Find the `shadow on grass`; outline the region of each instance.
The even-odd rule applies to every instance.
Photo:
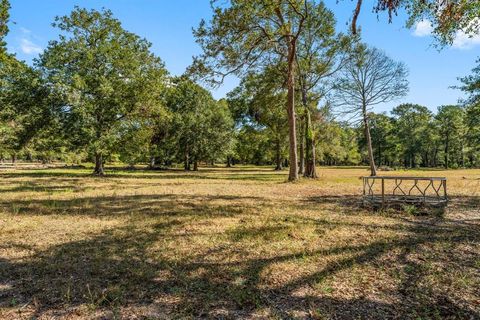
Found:
[[[209,219],[223,217],[244,217],[254,213],[257,207],[262,206],[260,198],[222,197],[222,201],[232,201],[232,207],[216,203],[220,197],[197,197],[183,195],[147,196],[84,199],[58,202],[54,205],[44,201],[37,201],[32,207],[17,201],[23,214],[37,214],[38,207],[45,206],[54,213],[107,215],[138,214],[142,217],[160,217],[157,223],[144,227],[132,223],[89,236],[85,239],[54,245],[25,259],[0,259],[0,307],[28,304],[34,307],[34,316],[39,317],[52,310],[67,310],[80,305],[116,313],[120,307],[150,307],[158,317],[229,318],[249,317],[266,309],[279,318],[293,318],[296,313],[303,313],[305,318],[323,317],[337,319],[474,319],[480,317],[479,308],[448,289],[448,284],[440,283],[437,288],[427,281],[435,268],[453,272],[465,268],[475,275],[479,256],[465,247],[480,245],[480,228],[478,224],[458,224],[453,221],[434,219],[420,219],[397,217],[397,225],[384,227],[398,232],[395,237],[382,235],[360,244],[346,242],[311,251],[276,252],[274,248],[262,255],[252,255],[249,240],[259,238],[268,244],[283,238],[288,226],[301,228],[308,224],[317,224],[334,228],[352,227],[360,230],[372,227],[361,222],[330,222],[320,219],[307,219],[293,215],[270,226],[254,227],[240,221],[237,231],[223,238],[214,231],[187,230],[192,217],[208,224]],[[334,281],[337,274],[353,272],[357,267],[368,266],[388,273],[397,279],[395,290],[379,287],[378,291],[391,298],[384,301],[361,295],[349,298],[320,293],[312,288],[328,280]],[[307,258],[325,263],[310,263],[310,273],[302,276],[286,276],[288,280],[275,285],[264,281],[263,274],[268,268],[284,263],[296,263]],[[345,207],[354,198],[344,202],[337,197],[318,197],[297,207],[342,203]],[[181,239],[192,242],[191,253],[177,252],[174,244]],[[193,242],[193,237],[204,236],[206,241]],[[212,244],[206,240],[213,237],[222,239]],[[478,278],[471,280],[471,286],[478,284]]]
[[[100,217],[145,216],[156,217],[160,219],[168,217],[205,217],[234,216],[238,214],[251,214],[258,213],[258,209],[266,200],[261,197],[216,196],[199,196],[180,194],[149,194],[147,195],[107,196],[81,197],[65,200],[52,199],[30,200],[18,200],[0,201],[0,206],[4,211],[19,215],[65,215],[69,216],[82,215],[94,217]],[[235,201],[235,206],[227,205],[225,201]]]
[[[135,170],[115,169],[106,170],[106,175],[100,177],[92,175],[89,171],[81,170],[58,168],[51,168],[47,169],[21,170],[13,172],[5,172],[0,174],[0,177],[8,179],[17,178],[64,178],[71,179],[87,177],[106,180],[119,179],[184,179],[207,180],[257,181],[264,182],[286,182],[287,172],[279,173],[273,170],[262,169],[256,171],[252,169],[212,169],[202,168],[199,172],[191,171],[185,171],[177,169],[171,169],[158,171],[154,170],[145,170],[137,169]]]
[[[8,193],[31,192],[46,192],[50,193],[69,192],[78,192],[85,191],[86,187],[79,185],[75,179],[63,179],[55,181],[62,184],[52,184],[50,180],[47,184],[36,181],[35,182],[31,181],[27,183],[21,183],[20,185],[11,187],[10,185],[6,188],[0,188],[0,193]]]

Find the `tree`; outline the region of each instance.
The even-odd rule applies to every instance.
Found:
[[[468,144],[468,155],[469,161],[471,166],[479,166],[480,164],[480,104],[473,104],[466,107],[465,123],[467,131],[466,136],[466,140]]]
[[[266,66],[278,63],[279,58],[286,65],[284,72],[287,91],[286,105],[289,127],[289,155],[290,161],[289,180],[293,181],[298,179],[295,101],[296,66],[295,64],[298,40],[304,29],[305,22],[317,5],[314,1],[302,0],[268,0],[254,1],[246,0],[230,1],[227,6],[221,1],[213,0],[214,10],[214,17],[208,25],[204,20],[194,34],[203,51],[202,55],[194,59],[194,64],[190,70],[194,73],[203,74],[215,82],[220,82],[229,74],[235,74],[241,77],[245,72],[261,69]]]
[[[465,113],[463,107],[452,105],[447,106],[442,106],[438,108],[438,112],[435,118],[438,124],[438,128],[440,133],[442,142],[444,147],[444,165],[447,170],[450,164],[450,160],[452,157],[452,150],[460,151],[454,153],[460,153],[460,160],[462,167],[464,163],[463,155],[464,151],[464,119]]]
[[[288,120],[284,110],[283,104],[285,93],[279,81],[278,73],[279,69],[274,66],[259,74],[250,73],[243,79],[238,87],[228,94],[229,104],[234,111],[242,120],[243,124],[250,123],[256,123],[266,128],[266,132],[273,146],[275,157],[276,170],[282,170],[283,164],[283,153],[284,145],[288,135]]]
[[[10,16],[9,13],[10,5],[8,0],[0,0],[0,52],[1,50],[3,55],[4,54],[6,45],[4,38],[8,33],[9,31],[8,24]]]
[[[394,130],[400,145],[400,151],[403,157],[403,162],[405,167],[416,167],[418,164],[418,158],[422,153],[426,144],[431,143],[425,138],[425,134],[428,130],[432,119],[432,114],[426,107],[415,104],[401,104],[393,109],[392,113],[395,119],[395,126]]]
[[[63,94],[64,103],[63,114],[69,139],[77,146],[87,146],[95,156],[95,174],[104,175],[103,167],[104,157],[112,151],[120,124],[126,119],[132,116],[140,108],[151,103],[149,94],[164,83],[166,72],[162,62],[149,51],[150,43],[134,34],[124,30],[119,22],[109,10],[96,11],[83,9],[76,7],[69,16],[57,17],[54,24],[62,32],[58,40],[51,41],[37,63],[50,85]]]
[[[166,100],[167,109],[172,113],[172,120],[169,126],[169,131],[168,136],[175,142],[168,145],[173,146],[176,152],[176,157],[178,161],[183,161],[185,170],[190,170],[193,163],[193,169],[198,171],[198,162],[205,161],[213,162],[219,158],[225,156],[231,146],[233,126],[233,120],[225,102],[219,102],[215,101],[209,92],[191,80],[181,77],[173,80],[171,89]]]
[[[378,166],[385,165],[391,165],[394,159],[395,155],[395,145],[394,128],[393,119],[385,114],[384,113],[380,114],[369,113],[368,117],[371,128],[371,134],[372,146],[375,162]]]
[[[421,155],[421,166],[426,167],[437,167],[439,164],[439,156],[441,152],[442,142],[442,138],[439,131],[438,124],[433,117],[433,119],[428,119],[428,122],[425,127],[423,132],[421,133],[423,142],[421,144],[421,150],[419,151]],[[398,137],[396,140],[398,141]]]
[[[347,125],[347,123],[339,123],[340,127],[342,128],[341,135],[342,139],[341,141],[341,145],[345,151],[344,156],[342,160],[342,164],[349,165],[355,165],[359,164],[361,160],[361,156],[358,145],[357,140],[357,135],[355,130]]]
[[[394,14],[395,16],[400,8],[405,8],[408,14],[407,27],[411,27],[417,22],[425,20],[429,21],[432,25],[434,34],[441,45],[451,44],[458,32],[462,32],[471,37],[477,35],[480,27],[480,4],[478,1],[466,0],[456,0],[452,1],[442,0],[375,0],[373,10],[378,13],[386,11],[389,16],[390,23]],[[353,34],[357,34],[357,22],[363,2],[363,0],[357,0],[357,2],[352,19],[351,28]]]
[[[239,162],[245,164],[265,165],[270,163],[270,158],[271,144],[269,140],[269,134],[266,129],[253,123],[248,123],[239,128],[237,135],[237,142],[235,146],[235,153]],[[284,151],[282,149],[282,157]]]
[[[165,154],[162,152],[166,149],[164,144],[165,133],[171,120],[172,116],[171,112],[166,108],[166,97],[169,90],[161,81],[158,85],[152,86],[149,96],[149,103],[144,104],[129,117],[122,122],[119,129],[119,137],[117,146],[115,148],[119,153],[121,161],[127,163],[132,166],[140,162],[148,162],[148,169],[155,169],[157,160],[161,159],[165,160]]]
[[[9,75],[9,73],[16,64],[16,59],[11,55],[7,53],[6,47],[6,43],[4,39],[9,31],[8,25],[9,19],[9,13],[10,5],[8,0],[0,0],[0,85],[2,89],[5,83],[4,82]],[[0,112],[2,107],[0,106]]]
[[[40,78],[38,73],[23,62],[17,60],[14,55],[8,54],[6,50],[6,43],[4,39],[8,32],[9,13],[10,5],[8,0],[0,0],[0,128],[2,135],[0,142],[0,148],[3,154],[7,152],[12,156],[12,162],[15,162],[17,153],[28,143],[39,130],[43,128],[50,118],[47,102],[49,97],[49,93]]]
[[[373,106],[393,100],[403,96],[408,92],[408,82],[406,78],[408,73],[405,64],[394,61],[381,51],[375,48],[370,48],[360,44],[355,50],[345,67],[342,69],[340,78],[335,85],[335,99],[338,106],[342,106],[345,112],[355,117],[361,116],[363,124],[364,132],[367,143],[370,168],[372,177],[376,175],[376,169],[372,145],[369,123],[369,111]]]
[[[4,150],[8,150],[12,158],[12,162],[15,162],[16,156],[35,136],[39,134],[49,126],[57,115],[59,105],[57,99],[43,80],[38,71],[11,56],[3,62],[1,76],[2,88],[0,92],[0,120],[4,129],[5,136],[2,140]]]
[[[480,59],[477,60],[478,65],[472,70],[472,74],[458,79],[463,83],[459,88],[467,94],[468,96],[463,103],[466,107],[466,120],[467,131],[466,138],[470,147],[469,158],[471,165],[478,165],[480,146]]]
[[[459,78],[462,84],[459,88],[460,89],[465,92],[468,96],[464,103],[467,105],[475,105],[480,104],[480,58],[475,62],[477,62],[477,66],[472,69],[472,74],[464,77]]]
[[[336,72],[341,69],[346,59],[348,50],[350,46],[350,38],[335,32],[335,19],[332,11],[328,10],[321,1],[317,6],[312,7],[311,13],[305,21],[304,29],[299,38],[296,58],[298,83],[303,109],[300,113],[302,117],[300,124],[301,133],[300,150],[300,164],[299,173],[303,173],[304,177],[313,178],[317,177],[316,171],[315,140],[314,130],[312,120],[312,113],[317,106],[319,102],[331,88],[331,81],[329,81]],[[305,150],[305,160],[304,157],[304,148]],[[304,170],[304,162],[306,165]]]

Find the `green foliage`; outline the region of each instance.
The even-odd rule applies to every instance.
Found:
[[[150,43],[134,34],[124,30],[119,21],[114,18],[109,10],[98,11],[82,9],[77,7],[69,16],[57,17],[54,25],[62,32],[58,40],[52,41],[39,60],[38,65],[49,82],[54,84],[56,90],[62,94],[65,104],[62,114],[71,145],[77,147],[88,147],[91,152],[97,156],[107,155],[112,152],[118,138],[119,129],[122,123],[134,115],[142,108],[148,108],[159,103],[154,93],[165,81],[166,72],[162,62],[150,52]]]
[[[17,60],[11,55],[6,59],[2,60],[1,76],[2,88],[0,95],[0,125],[4,134],[1,144],[3,150],[13,154],[20,152],[36,135],[40,134],[49,127],[54,120],[58,106],[57,102],[54,96],[43,80],[38,72],[24,63]]]
[[[284,0],[272,1],[268,0],[256,1],[245,0],[231,1],[226,5],[220,1],[212,0],[212,5],[214,12],[212,20],[208,23],[202,20],[199,27],[193,32],[203,51],[202,55],[195,57],[190,72],[207,80],[214,84],[220,84],[227,75],[232,74],[243,76],[249,72],[260,73],[267,68],[278,63],[283,67],[282,73],[287,88],[286,102],[289,130],[289,158],[290,164],[289,181],[298,180],[297,159],[297,148],[295,106],[295,85],[296,81],[295,72],[297,68],[297,45],[308,23],[318,21],[315,16],[319,9],[324,8],[322,2],[295,0]]]
[[[407,27],[413,27],[417,22],[428,21],[432,26],[434,35],[439,46],[451,45],[458,33],[461,32],[470,37],[476,36],[480,27],[480,2],[471,0],[440,1],[438,0],[376,0],[374,3],[374,12],[379,13],[384,11],[388,12],[390,23],[394,15],[397,16],[400,9],[405,9],[407,13]],[[355,35],[357,31],[356,23],[360,13],[363,0],[357,0],[357,5],[353,15],[352,24],[352,31]]]
[[[278,1],[263,0],[259,1],[242,0],[231,2],[226,6],[222,1],[212,0],[214,14],[210,23],[202,20],[199,26],[194,32],[196,40],[203,50],[203,54],[195,58],[190,72],[201,77],[215,84],[222,82],[225,76],[232,73],[241,76],[250,71],[264,68],[270,65],[272,57],[284,59],[288,56],[288,47],[292,37],[297,36],[301,33],[308,11],[314,11],[317,5],[312,1],[295,0],[291,1],[282,0]],[[285,78],[288,70],[284,69]]]
[[[368,116],[371,129],[372,144],[375,161],[378,165],[383,165],[391,166],[395,160],[395,154],[397,142],[396,139],[394,122],[392,118],[383,113],[379,114],[370,113]],[[364,143],[364,139],[362,139],[362,143]]]
[[[444,147],[444,166],[448,168],[451,160],[455,166],[455,164],[459,164],[464,165],[465,137],[466,129],[464,121],[465,121],[465,109],[459,106],[452,105],[448,106],[443,106],[439,107],[438,112],[435,118],[438,123],[437,126],[439,130],[440,138]]]
[[[478,65],[473,69],[471,75],[466,76],[459,79],[463,85],[459,88],[468,95],[464,102],[466,108],[466,116],[465,123],[467,131],[466,132],[466,139],[469,147],[468,154],[469,162],[478,166],[480,163],[480,59],[476,61]]]
[[[392,60],[379,50],[360,45],[352,49],[353,38],[335,32],[335,15],[320,1],[234,1],[226,5],[216,0],[212,1],[215,11],[211,23],[202,22],[194,35],[204,51],[188,71],[218,84],[227,74],[234,73],[241,78],[240,85],[225,98],[216,102],[209,92],[186,77],[170,78],[161,61],[151,53],[149,42],[125,30],[109,10],[87,10],[76,7],[70,15],[56,18],[54,25],[60,32],[59,38],[51,42],[32,68],[5,51],[10,7],[8,0],[0,0],[0,160],[17,157],[45,162],[60,160],[72,164],[94,158],[101,168],[105,160],[119,160],[130,165],[147,162],[152,166],[183,162],[187,169],[201,162],[229,161],[262,165],[275,163],[281,169],[291,146],[302,140],[307,162],[315,157],[317,164],[336,165],[368,163],[368,144],[364,129],[333,119],[326,93],[337,88],[334,100],[355,117],[359,115],[369,124],[373,158],[378,165],[414,167],[418,166],[445,167],[480,166],[480,66],[474,68],[471,75],[461,78],[463,91],[468,95],[463,106],[441,106],[435,116],[426,107],[404,103],[394,109],[391,115],[370,113],[369,108],[405,94],[407,87],[405,66]],[[471,13],[479,7],[459,0],[450,10],[459,14],[458,26],[437,24],[436,29],[448,42],[448,33],[471,19]],[[426,9],[411,0],[412,18],[428,17]],[[292,131],[296,118],[301,124]]]
[[[277,169],[281,169],[285,155],[284,151],[287,145],[288,127],[288,121],[284,103],[286,96],[285,90],[283,90],[281,80],[281,72],[277,66],[273,66],[259,74],[250,73],[243,79],[238,87],[228,94],[228,100],[230,108],[235,116],[237,121],[237,125],[246,125],[254,123],[262,128],[262,133],[266,135],[270,143],[270,148],[264,151],[267,151],[274,156],[269,161],[276,163]],[[261,162],[257,157],[256,161]]]
[[[0,49],[2,56],[5,52],[5,48],[6,44],[4,40],[5,36],[7,35],[9,31],[8,24],[10,16],[9,13],[10,5],[8,0],[0,0]]]
[[[240,163],[247,164],[263,165],[272,163],[273,154],[271,154],[272,150],[271,143],[270,145],[268,133],[264,128],[260,128],[250,125],[244,125],[239,130],[237,134],[237,142],[235,146],[235,153],[236,157]],[[282,150],[283,155],[286,150]]]
[[[469,154],[470,162],[475,164],[477,167],[480,163],[480,104],[473,104],[475,105],[468,106],[466,110],[466,122],[467,130],[466,137],[469,147]]]
[[[477,66],[473,68],[471,75],[468,75],[458,79],[462,82],[462,86],[460,86],[460,89],[469,95],[465,103],[469,105],[476,105],[480,104],[480,58],[477,61]]]
[[[393,109],[392,113],[395,118],[396,130],[399,140],[401,148],[399,150],[402,155],[404,164],[407,167],[414,167],[419,165],[419,160],[421,157],[421,151],[426,144],[430,143],[425,137],[425,132],[429,129],[429,124],[432,119],[432,114],[426,107],[414,104],[402,104]]]
[[[472,37],[476,35],[480,27],[480,4],[478,1],[464,0],[460,0],[444,2],[435,0],[406,0],[401,2],[404,2],[410,17],[406,25],[410,27],[417,22],[424,20],[429,21],[432,25],[434,34],[441,45],[452,44],[458,32],[464,32],[467,36]]]
[[[169,153],[173,155],[177,161],[183,161],[186,169],[190,169],[190,165],[203,161],[213,162],[220,158],[223,158],[230,149],[233,136],[233,120],[227,105],[224,101],[219,102],[215,101],[209,92],[193,82],[184,78],[178,78],[173,80],[172,87],[168,93],[166,101],[167,108],[172,113],[172,118],[169,124],[169,129],[166,133],[166,139],[171,141],[167,145],[174,147]]]

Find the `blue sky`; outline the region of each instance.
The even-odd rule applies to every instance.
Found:
[[[18,58],[30,62],[45,48],[49,40],[58,38],[58,31],[51,26],[55,16],[68,14],[75,5],[88,8],[110,8],[116,17],[122,21],[124,28],[148,39],[153,44],[152,49],[165,63],[171,74],[181,74],[192,61],[192,56],[201,52],[192,35],[192,28],[197,26],[200,20],[212,16],[208,0],[45,0],[12,0],[11,20],[16,23],[11,25],[11,31],[7,38],[9,51],[16,53]],[[406,63],[409,69],[410,92],[408,96],[397,101],[378,106],[375,111],[389,111],[396,105],[403,102],[419,103],[428,107],[433,111],[442,104],[455,104],[463,93],[448,87],[458,84],[457,77],[467,75],[474,66],[476,60],[480,55],[480,36],[469,40],[460,34],[456,40],[454,46],[439,51],[432,46],[433,40],[429,35],[429,25],[425,22],[412,29],[404,28],[405,15],[401,12],[392,24],[387,24],[387,16],[371,14],[372,0],[366,0],[360,20],[363,40],[369,44],[382,49],[392,58]],[[338,30],[345,30],[353,9],[353,1],[344,0],[337,5],[337,0],[325,0],[326,5],[333,10],[337,18]],[[220,89],[212,91],[216,98],[221,98],[236,85],[237,80],[231,77]]]

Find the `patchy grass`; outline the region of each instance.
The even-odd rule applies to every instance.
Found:
[[[286,184],[286,175],[267,168],[241,167],[233,169],[203,169],[196,174],[177,171],[133,171],[111,170],[107,178],[94,178],[84,169],[9,170],[0,173],[0,319],[169,319],[174,318],[319,319],[480,319],[480,170],[387,172],[391,175],[424,175],[447,176],[452,201],[445,217],[417,217],[406,214],[366,211],[360,207],[361,176],[368,173],[365,169],[319,168],[320,180]]]

